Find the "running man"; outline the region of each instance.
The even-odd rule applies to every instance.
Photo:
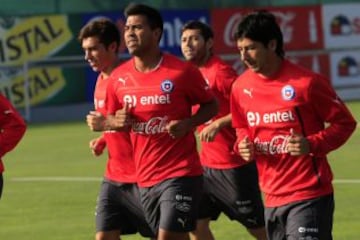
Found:
[[[301,67],[285,59],[283,45],[283,36],[274,15],[265,11],[257,11],[246,16],[239,24],[235,36],[240,57],[248,69],[237,79],[233,85],[231,97],[231,108],[233,125],[237,130],[237,142],[235,146],[236,151],[247,161],[255,160],[258,168],[260,187],[264,194],[266,231],[270,240],[297,239],[311,239],[332,240],[332,234],[334,204],[333,187],[332,183],[333,175],[326,156],[329,152],[338,148],[346,142],[356,128],[356,122],[347,108],[324,77]]]
[[[109,117],[102,122],[103,128],[110,129],[115,128],[125,130],[131,129],[131,135],[134,151],[135,166],[137,174],[137,179],[141,194],[141,199],[147,220],[159,240],[183,240],[188,239],[188,232],[195,230],[199,202],[202,190],[202,169],[197,150],[194,129],[200,124],[207,121],[217,113],[217,102],[201,74],[196,67],[160,50],[159,44],[163,31],[163,20],[159,12],[154,8],[141,4],[131,4],[125,10],[126,20],[124,38],[129,52],[133,57],[113,72],[108,90],[108,113],[114,116]],[[192,116],[191,107],[196,104],[200,105],[199,111]]]
[[[257,239],[266,239],[266,234],[264,226],[264,209],[258,184],[258,177],[255,162],[247,162],[234,152],[233,147],[236,140],[236,136],[235,129],[231,128],[230,99],[231,87],[237,76],[236,72],[228,65],[217,56],[213,54],[214,35],[212,29],[206,24],[199,21],[189,21],[182,27],[181,48],[184,58],[196,65],[206,80],[214,94],[217,98],[219,103],[219,113],[209,121],[199,126],[198,131],[201,144],[200,159],[204,169],[204,195],[202,199],[196,231],[191,234],[192,239],[197,240],[213,240],[214,238],[209,228],[210,220],[216,220],[222,212],[232,220],[236,220],[246,227],[250,234]]]
[[[101,155],[107,146],[108,152],[108,159],[106,167],[104,179],[102,183],[96,206],[96,240],[119,240],[121,235],[139,233],[147,238],[153,236],[146,222],[140,202],[139,191],[136,182],[135,169],[129,133],[125,132],[106,131],[100,137],[90,141],[90,149],[95,156]],[[90,112],[87,117],[87,121],[90,127],[96,119],[105,117],[107,111],[106,100],[106,93],[109,77],[114,68],[120,64],[120,60],[118,56],[118,50],[120,43],[120,33],[116,25],[110,20],[106,18],[98,18],[86,24],[81,30],[78,37],[85,54],[85,59],[94,71],[99,72],[94,93],[94,99],[95,111]]]

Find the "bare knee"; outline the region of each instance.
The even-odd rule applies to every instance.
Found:
[[[116,230],[115,231],[111,231],[97,232],[95,238],[97,240],[121,240],[120,235],[120,231]]]
[[[255,228],[249,229],[249,228],[247,229],[249,233],[253,236],[258,240],[267,240],[266,232],[265,227],[261,227],[259,228]]]
[[[159,229],[157,240],[189,240],[189,236],[188,232],[176,232],[168,231],[163,229]]]
[[[201,219],[197,220],[197,222],[196,229],[190,233],[190,236],[191,240],[214,240],[214,237],[210,229],[210,218],[206,218],[208,219]]]

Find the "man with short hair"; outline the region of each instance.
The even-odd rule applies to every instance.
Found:
[[[105,131],[101,136],[90,141],[90,149],[95,156],[101,156],[106,146],[108,150],[108,159],[104,179],[101,186],[96,208],[96,240],[119,240],[120,235],[139,233],[144,236],[149,237],[154,237],[146,222],[142,208],[140,203],[139,192],[136,182],[135,167],[129,133],[125,132]],[[102,116],[106,116],[107,112],[106,95],[110,75],[114,68],[120,64],[120,60],[118,56],[118,50],[120,43],[120,33],[117,27],[110,19],[104,18],[97,18],[87,23],[81,30],[78,37],[85,54],[85,59],[94,71],[99,72],[94,93],[94,99],[95,111],[91,111],[87,116],[87,121],[90,127],[93,121]]]
[[[258,177],[255,162],[248,163],[233,151],[233,146],[236,140],[236,135],[235,130],[231,127],[230,98],[231,87],[237,76],[236,72],[227,64],[218,57],[213,54],[213,48],[214,38],[212,29],[206,24],[202,22],[193,20],[184,24],[182,28],[181,43],[181,48],[184,58],[198,67],[204,77],[217,98],[219,103],[219,113],[209,121],[203,124],[198,127],[199,139],[201,143],[200,158],[204,171],[204,194],[200,206],[199,219],[197,224],[197,228],[191,235],[192,239],[197,240],[212,240],[214,239],[209,228],[210,220],[216,220],[222,212],[232,220],[236,220],[246,227],[250,234],[257,239],[266,239],[266,235],[264,225],[264,210],[258,183]]]
[[[332,232],[334,205],[332,180],[333,176],[326,156],[329,152],[338,148],[346,142],[356,128],[356,122],[346,106],[337,95],[326,78],[291,62],[284,57],[285,53],[283,47],[283,35],[274,15],[266,11],[256,11],[243,18],[237,28],[235,38],[241,59],[247,67],[246,71],[240,75],[233,85],[231,97],[231,109],[233,125],[237,131],[237,142],[234,149],[247,161],[255,160],[258,168],[260,186],[264,194],[266,230],[269,240],[292,239],[311,239],[332,240]]]
[[[124,36],[126,46],[132,58],[114,71],[109,84],[108,92],[109,116],[98,125],[106,129],[131,130],[131,135],[138,183],[141,195],[141,199],[147,220],[159,240],[188,240],[188,232],[195,230],[198,205],[202,189],[202,170],[196,146],[196,141],[193,130],[198,125],[208,120],[217,113],[217,102],[199,71],[189,63],[185,63],[171,54],[163,53],[160,49],[159,44],[163,31],[163,20],[159,12],[154,8],[141,4],[131,4],[125,10],[126,22]],[[192,116],[191,107],[196,104],[200,104],[199,111]],[[187,83],[190,78],[192,84]]]

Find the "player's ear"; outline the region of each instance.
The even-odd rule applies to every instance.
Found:
[[[110,43],[108,47],[108,51],[109,50],[116,53],[118,52],[119,45],[114,41],[115,42]]]
[[[206,48],[207,50],[211,50],[212,49],[214,44],[214,40],[211,38],[207,40],[206,43]]]
[[[268,44],[268,49],[269,49],[275,52],[276,50],[277,45],[277,41],[274,39],[272,39]]]

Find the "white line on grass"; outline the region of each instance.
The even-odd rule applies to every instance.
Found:
[[[96,177],[71,177],[56,176],[52,177],[16,177],[10,178],[10,181],[19,182],[98,182],[102,180],[102,178]],[[332,183],[339,184],[358,184],[360,183],[360,179],[335,179]]]
[[[15,177],[10,179],[11,181],[20,182],[75,182],[97,182],[101,181],[102,178],[96,177],[67,177],[55,176],[53,177]]]

